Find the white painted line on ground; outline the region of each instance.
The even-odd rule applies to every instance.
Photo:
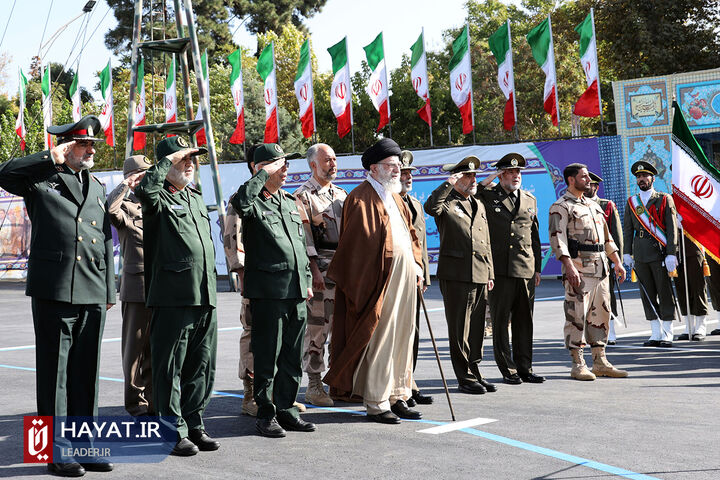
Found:
[[[434,434],[441,434],[476,426],[495,422],[498,420],[486,418],[478,417],[473,419],[457,422],[447,423],[447,424],[416,431],[419,433]]]

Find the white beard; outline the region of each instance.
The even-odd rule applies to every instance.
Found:
[[[400,193],[402,189],[402,184],[401,184],[399,176],[394,178],[393,177],[391,172],[385,173],[383,169],[379,169],[378,172],[378,181],[383,187],[387,191],[393,193]]]
[[[80,165],[82,169],[91,169],[94,165],[94,159],[87,159],[89,160],[84,160],[80,162]]]
[[[172,183],[177,186],[182,186],[183,188],[189,184],[192,180],[192,175],[186,175],[180,171],[175,168],[171,168],[168,172],[166,178]]]

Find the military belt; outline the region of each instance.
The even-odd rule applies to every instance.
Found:
[[[577,247],[578,251],[599,252],[603,252],[604,250],[604,245],[596,244],[592,245],[584,244],[579,244]]]

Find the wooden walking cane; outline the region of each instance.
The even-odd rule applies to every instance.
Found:
[[[452,421],[456,421],[454,410],[452,405],[446,380],[442,368],[436,343],[431,326],[421,287],[417,286],[417,291],[423,311],[425,316],[433,347],[442,380],[448,403],[451,414]]]

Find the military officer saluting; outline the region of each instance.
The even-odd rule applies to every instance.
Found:
[[[495,277],[494,287],[489,293],[489,302],[493,328],[493,343],[495,360],[506,384],[512,384],[544,382],[544,377],[534,374],[532,368],[533,312],[536,286],[540,284],[540,274],[542,262],[537,212],[537,199],[530,193],[521,189],[521,171],[526,165],[525,157],[516,153],[509,153],[501,158],[495,165],[497,172],[489,176],[480,183],[477,196],[484,204],[488,220]],[[512,353],[508,331],[509,324],[512,332]],[[500,178],[497,184],[490,183],[496,178]]]
[[[40,416],[97,416],[98,376],[101,342],[106,312],[115,302],[115,281],[110,220],[106,212],[106,197],[104,185],[88,171],[94,164],[95,143],[102,140],[93,136],[102,129],[98,118],[89,114],[76,123],[49,127],[47,131],[57,136],[57,147],[21,158],[12,159],[0,166],[0,187],[15,195],[23,197],[32,224],[31,251],[29,255],[26,294],[32,298],[33,323],[35,332],[36,360],[37,410]],[[56,451],[53,464],[47,464],[50,471],[61,476],[82,476],[86,470],[111,471],[112,464],[90,457],[77,458],[60,456]]]
[[[651,323],[652,335],[643,346],[671,347],[673,338],[672,325],[675,315],[671,280],[668,273],[677,269],[677,220],[675,206],[671,195],[654,191],[653,184],[657,169],[646,161],[637,161],[631,167],[631,172],[635,176],[640,192],[628,198],[623,221],[624,244],[626,251],[623,256],[625,264],[635,270],[640,286],[642,301],[646,317]]]

